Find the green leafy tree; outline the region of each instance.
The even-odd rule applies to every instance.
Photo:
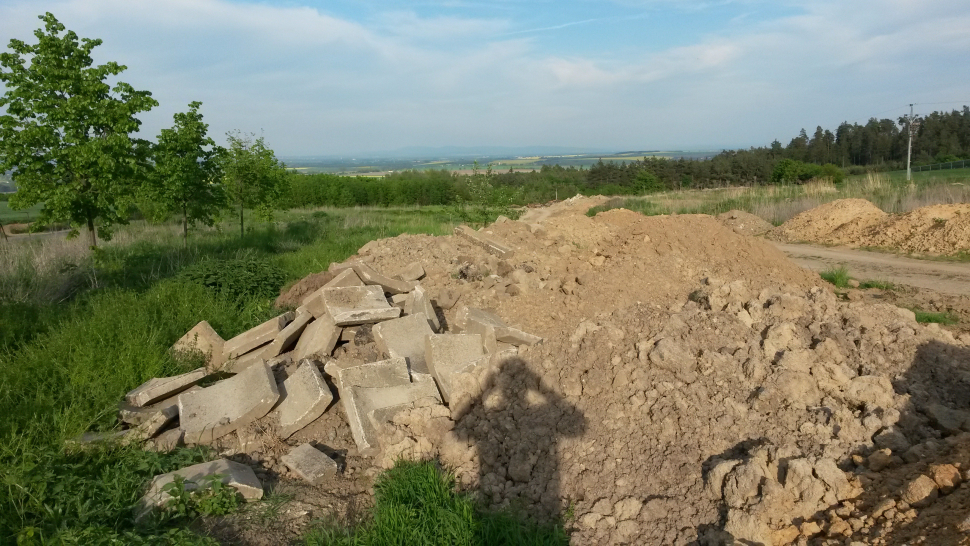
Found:
[[[203,115],[198,112],[201,102],[191,102],[188,112],[174,114],[174,127],[161,130],[153,153],[155,168],[150,179],[149,192],[162,213],[182,215],[183,245],[187,246],[188,226],[197,223],[213,226],[218,211],[225,205],[225,195],[221,181],[218,159],[223,152],[207,134],[208,125],[202,121]]]
[[[288,180],[284,164],[277,159],[273,151],[266,146],[263,137],[255,139],[253,134],[245,135],[236,131],[227,134],[229,146],[222,155],[221,164],[225,186],[232,203],[239,208],[240,232],[244,236],[244,209],[251,208],[259,218],[271,219],[273,210],[279,207],[288,186]]]
[[[31,45],[13,38],[8,45],[10,51],[0,54],[0,79],[8,87],[0,102],[5,112],[0,118],[0,172],[11,171],[18,190],[11,202],[12,208],[23,209],[42,202],[44,206],[37,221],[42,225],[58,222],[70,222],[74,237],[82,225],[89,229],[91,246],[97,245],[96,224],[102,238],[109,238],[111,225],[127,223],[132,194],[148,167],[149,142],[131,137],[142,123],[134,116],[158,105],[149,91],[137,91],[127,83],[119,82],[112,88],[105,80],[120,74],[127,68],[114,62],[94,67],[90,52],[103,42],[99,39],[79,39],[50,13],[39,17],[46,27],[34,31],[39,43]]]

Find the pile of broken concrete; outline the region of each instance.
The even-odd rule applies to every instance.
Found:
[[[147,448],[167,451],[181,445],[210,445],[222,453],[243,451],[251,442],[252,426],[257,420],[282,442],[318,419],[339,400],[360,455],[375,456],[381,453],[381,432],[401,410],[449,405],[455,397],[455,386],[499,360],[516,355],[518,345],[534,345],[542,339],[505,324],[499,316],[480,309],[460,307],[452,324],[445,328],[429,296],[419,282],[425,273],[420,263],[413,263],[391,278],[360,262],[331,265],[332,280],[305,298],[295,311],[287,312],[225,341],[205,320],[195,326],[171,347],[178,358],[204,356],[206,366],[178,376],[152,379],[128,393],[120,406],[119,419],[128,428],[116,434],[128,440],[144,441]],[[180,475],[187,488],[203,487],[215,477],[249,499],[262,498],[262,486],[252,467],[225,458],[155,477],[141,503],[142,515],[171,500],[167,485]],[[321,484],[340,470],[338,462],[309,442],[294,446],[280,461],[294,474],[313,484]],[[365,337],[372,340],[381,354],[363,363],[329,359],[338,343]]]

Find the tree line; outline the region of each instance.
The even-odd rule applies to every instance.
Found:
[[[105,81],[122,73],[127,67],[113,62],[95,66],[90,53],[103,42],[98,39],[80,39],[48,12],[40,17],[45,27],[35,31],[36,45],[11,38],[8,51],[0,53],[0,80],[8,87],[0,102],[6,113],[0,117],[0,172],[8,172],[18,190],[9,198],[11,208],[21,209],[42,203],[38,225],[69,222],[74,236],[83,226],[89,233],[91,246],[97,246],[98,237],[110,239],[112,226],[127,223],[136,207],[149,216],[164,217],[175,214],[181,218],[185,245],[190,224],[212,225],[219,214],[230,207],[238,210],[241,235],[244,231],[243,209],[254,209],[258,215],[268,216],[284,196],[288,179],[284,167],[261,137],[236,131],[227,134],[228,148],[215,145],[199,110],[201,102],[191,102],[186,112],[175,114],[173,127],[162,130],[154,143],[135,136],[141,124],[136,116],[159,105],[149,92],[136,89],[122,81],[111,86]]]

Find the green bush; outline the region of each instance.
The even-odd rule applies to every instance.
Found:
[[[182,280],[204,286],[231,299],[258,297],[272,297],[276,295],[285,281],[285,275],[282,269],[278,266],[252,252],[247,252],[239,257],[231,259],[205,259],[182,270],[179,276]]]

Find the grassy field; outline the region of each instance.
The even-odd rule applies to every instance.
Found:
[[[447,234],[454,227],[448,211],[443,208],[292,210],[273,223],[250,223],[254,227],[242,239],[232,223],[191,232],[189,248],[183,250],[177,225],[150,225],[140,221],[119,230],[115,237],[93,253],[82,240],[53,237],[0,245],[0,416],[0,544],[206,544],[212,541],[191,533],[187,526],[213,502],[199,504],[200,509],[136,525],[131,509],[151,476],[215,456],[200,449],[160,454],[115,445],[76,451],[66,447],[65,441],[87,431],[112,431],[117,403],[126,392],[150,378],[180,373],[195,364],[175,361],[166,349],[198,321],[206,319],[227,339],[279,313],[271,306],[280,287],[346,258],[369,240],[405,233]],[[461,529],[478,537],[488,513],[445,495],[436,498],[447,505],[427,505],[424,509],[440,513],[462,509]],[[387,528],[370,522],[360,529],[316,528],[306,541],[318,545],[326,533],[334,533],[356,544],[378,544]],[[532,543],[555,543],[563,529],[543,530],[525,523],[524,531],[547,537]],[[198,282],[199,271],[218,272],[220,290]],[[405,472],[386,478],[389,487],[411,475]],[[256,264],[257,275],[238,275],[239,270]],[[419,537],[413,542],[400,540],[396,543],[443,543]],[[446,473],[434,478],[450,484]],[[374,522],[381,518],[379,502]]]
[[[869,200],[886,212],[899,213],[934,204],[970,202],[970,168],[957,170],[914,173],[912,183],[905,181],[905,173],[878,173],[849,177],[841,184],[836,185],[824,180],[817,180],[802,184],[722,188],[702,190],[688,190],[656,193],[644,196],[613,199],[605,205],[591,210],[591,214],[612,208],[625,208],[649,215],[666,214],[718,214],[735,209],[747,211],[778,225],[798,214],[824,203],[846,198],[861,198]]]
[[[43,205],[36,205],[24,210],[11,210],[7,201],[0,201],[0,224],[19,223],[25,223],[37,217]]]

